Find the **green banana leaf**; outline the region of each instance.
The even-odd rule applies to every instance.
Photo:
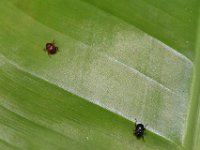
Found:
[[[0,150],[95,150],[200,150],[200,46],[200,26],[199,4],[198,0],[31,0],[0,0],[0,132]],[[144,139],[134,136],[135,124],[135,119],[145,125]],[[45,50],[45,44],[54,40],[59,49],[57,53],[49,56]]]

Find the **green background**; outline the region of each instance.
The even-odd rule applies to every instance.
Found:
[[[199,112],[200,90],[200,55],[199,4],[198,0],[63,0],[0,0],[0,132],[0,150],[14,149],[21,150],[51,150],[81,149],[85,150],[94,149],[110,149],[117,150],[131,149],[139,150],[198,150],[200,146],[200,116]],[[147,126],[144,137],[144,141],[133,136],[135,118]],[[43,50],[45,43],[54,40],[59,48],[58,54],[49,57]]]

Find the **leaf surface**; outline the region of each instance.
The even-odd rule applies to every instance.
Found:
[[[198,109],[193,106],[196,99],[195,95],[198,87],[193,88],[193,83],[200,79],[192,73],[198,64],[193,62],[199,58],[195,50],[198,44],[195,40],[197,30],[196,26],[198,6],[196,1],[173,1],[119,0],[115,1],[109,0],[96,1],[86,0],[59,0],[55,1],[47,0],[43,1],[39,0],[32,1],[24,0],[1,0],[0,7],[3,13],[0,14],[0,43],[1,47],[0,54],[0,141],[0,145],[6,149],[43,149],[107,149],[138,149],[151,150],[184,149],[193,145],[188,130],[193,127],[189,121],[196,113]],[[135,118],[148,126],[145,136],[145,141],[137,140],[133,135]],[[45,43],[54,40],[59,49],[58,54],[49,57],[43,50]],[[191,112],[194,107],[195,111]]]

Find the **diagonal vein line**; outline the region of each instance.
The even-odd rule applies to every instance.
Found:
[[[108,59],[126,68],[131,71],[135,74],[136,74],[141,77],[144,78],[150,82],[151,82],[157,85],[161,88],[179,97],[184,97],[180,95],[178,93],[174,92],[170,89],[161,83],[160,83],[152,78],[144,74],[138,70],[134,68],[127,65],[126,64],[119,61],[115,58],[107,55],[105,55]]]
[[[44,23],[39,20],[36,20],[36,18],[34,18],[30,15],[21,9],[14,5],[15,4],[10,3],[13,7],[17,9],[18,11],[24,15],[38,24],[48,29],[53,31],[54,32],[58,33],[60,35],[71,39],[81,43],[82,44],[87,45],[85,46],[90,46],[90,44],[82,40],[80,40],[80,39],[73,36],[69,34],[63,33],[62,32],[51,27]]]
[[[184,21],[171,14],[169,14],[171,13],[166,11],[162,9],[160,9],[160,8],[153,5],[149,2],[147,1],[142,0],[143,2],[144,3],[151,7],[156,9],[156,10],[160,11],[177,20],[177,18],[179,22],[187,22],[185,21]],[[89,2],[86,0],[79,0],[81,1],[90,5],[91,5],[96,8],[100,10],[102,10],[109,14],[110,14],[128,23],[130,23],[124,19],[123,18],[113,14],[113,13],[110,12],[106,10],[101,8],[98,6],[97,6],[91,2]]]
[[[157,5],[153,5],[150,1],[149,3],[149,0],[143,0],[144,4],[145,3],[151,7],[155,8],[160,11],[163,12],[177,20],[178,19],[180,23],[182,22],[183,23],[187,23],[187,21],[179,18],[180,17],[177,17],[173,15],[172,16],[173,12],[169,12],[156,6]],[[179,3],[179,5],[180,5],[180,4]]]
[[[42,128],[44,128],[51,132],[63,137],[68,139],[72,140],[72,139],[61,133],[51,128],[47,127],[46,126],[32,120],[28,119],[25,117],[15,112],[9,108],[6,107],[0,104],[0,107],[11,113],[12,113],[17,116],[25,120],[26,120],[31,123]]]
[[[110,12],[100,8],[97,6],[93,4],[92,3],[85,0],[79,0],[83,2],[83,3],[87,3],[86,4],[99,10],[116,18],[124,22],[133,27],[138,29],[139,30],[143,32],[147,35],[158,41],[164,45],[166,46],[166,45],[164,42],[152,35],[146,32],[140,28],[131,23],[127,21],[123,18],[113,14],[113,13]],[[192,63],[192,62],[189,58],[184,55],[174,50],[176,53],[179,53],[178,55],[185,58],[186,59],[191,63]],[[167,46],[170,47],[172,50],[173,48],[168,45]]]
[[[10,147],[11,148],[18,150],[20,150],[20,148],[16,146],[11,143],[8,142],[1,138],[0,137],[0,142]]]

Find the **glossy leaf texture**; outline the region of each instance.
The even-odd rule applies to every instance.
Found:
[[[199,149],[199,126],[194,124],[199,122],[199,78],[199,48],[198,15],[199,3],[195,0],[106,0],[42,0],[29,1],[25,0],[1,0],[0,9],[4,13],[0,13],[0,134],[0,147],[5,150],[10,149],[34,150],[79,149],[111,149],[171,150]],[[146,125],[144,140],[138,140],[133,134],[135,118]],[[60,50],[54,55],[50,56],[43,50],[46,43],[54,40]]]

